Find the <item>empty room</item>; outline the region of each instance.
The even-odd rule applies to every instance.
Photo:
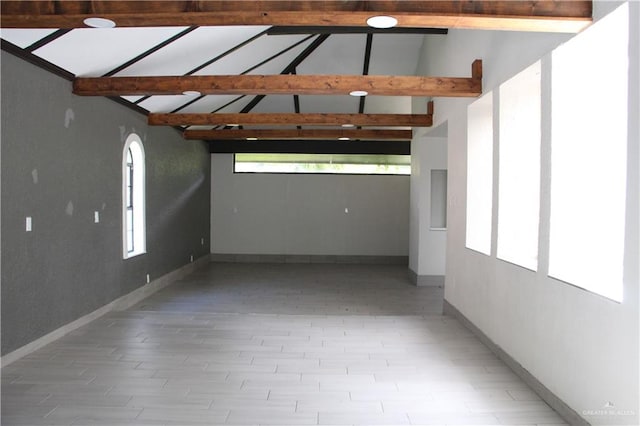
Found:
[[[316,1],[4,1],[0,2],[1,76],[1,252],[1,425],[640,425],[640,3],[635,1]]]

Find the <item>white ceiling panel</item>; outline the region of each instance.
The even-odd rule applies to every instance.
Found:
[[[133,103],[142,98],[144,97],[142,96],[122,96],[120,97],[128,101]]]
[[[223,27],[201,27],[191,32],[115,75],[119,76],[182,75],[248,40],[268,28],[252,26],[241,27],[233,26]],[[243,48],[250,48],[250,43]]]
[[[211,130],[215,128],[212,126],[196,125],[198,126],[187,126],[186,129],[189,130]]]
[[[359,105],[359,98],[351,96],[331,95],[333,96],[313,95],[303,95],[298,97],[300,98],[300,107],[301,113],[357,113]]]
[[[291,36],[277,36],[261,37],[243,48],[236,51],[194,74],[195,75],[230,75],[243,73],[247,70],[281,51],[304,39],[307,36],[299,35]]]
[[[354,75],[362,74],[364,62],[364,56],[366,44],[366,36],[361,34],[349,34],[345,35],[331,35],[298,67],[297,74],[345,74]]]
[[[251,112],[262,113],[295,113],[294,102],[294,97],[291,95],[269,95],[264,97],[261,102],[256,105]]]
[[[220,113],[238,113],[249,103],[253,100],[253,96],[246,96],[234,103],[223,108],[218,111]]]
[[[30,46],[34,43],[58,30],[54,29],[16,29],[2,28],[0,31],[0,37],[5,40],[21,48],[26,48]]]
[[[102,29],[90,28],[76,29],[35,51],[34,54],[55,64],[78,76],[100,76],[106,73],[176,34],[186,27],[174,27],[148,28],[122,28]]]
[[[220,108],[239,97],[239,95],[210,95],[204,97],[183,109],[179,113],[210,113]],[[238,112],[254,97],[250,96],[246,96],[223,109],[227,112]]]
[[[416,71],[423,39],[424,36],[413,34],[389,34],[387,35],[374,35],[372,41],[372,47],[369,71],[370,75],[414,75]]]
[[[172,111],[182,105],[194,99],[194,96],[180,95],[157,95],[149,98],[139,104],[142,107],[153,113],[167,113]]]
[[[365,103],[365,113],[372,114],[410,114],[412,108],[411,97],[407,96],[367,96]]]
[[[251,71],[249,74],[260,75],[280,74],[300,53],[314,41],[311,39],[306,41],[277,57]]]

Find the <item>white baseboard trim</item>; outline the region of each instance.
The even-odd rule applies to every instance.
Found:
[[[543,400],[561,416],[569,424],[573,426],[588,426],[591,424],[582,417],[549,389],[527,370],[516,360],[504,350],[494,342],[481,330],[454,306],[445,299],[443,305],[443,311],[444,315],[454,317],[466,327],[517,375]]]
[[[129,308],[154,293],[164,288],[206,264],[210,263],[210,255],[208,254],[203,256],[195,261],[164,275],[137,289],[129,293],[118,298],[104,306],[71,322],[5,355],[0,358],[0,368],[8,365],[27,355],[28,355],[49,344],[69,333],[112,311],[121,311]]]

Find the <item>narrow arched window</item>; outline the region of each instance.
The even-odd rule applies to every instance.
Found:
[[[123,258],[128,258],[142,254],[146,252],[145,200],[145,160],[143,145],[138,135],[131,133],[124,144],[122,169],[123,177],[123,244]]]

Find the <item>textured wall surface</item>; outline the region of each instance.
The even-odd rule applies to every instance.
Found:
[[[431,171],[436,170],[447,170],[447,137],[426,137],[419,135],[412,140],[412,163],[410,213],[410,243],[409,268],[418,276],[444,276],[445,272],[446,242],[446,230],[432,230],[431,187]]]
[[[195,260],[209,252],[210,158],[204,142],[186,141],[172,128],[147,127],[145,117],[107,99],[74,96],[70,83],[2,51],[2,152],[1,156],[2,190],[2,355],[8,353],[146,284],[146,273],[153,280],[188,263],[192,254]],[[124,141],[132,131],[142,138],[146,154],[146,187],[147,253],[127,260],[122,260],[121,166]],[[28,215],[33,218],[33,232],[25,232],[25,219]],[[100,223],[94,223],[94,211],[100,212]]]
[[[630,7],[628,167],[624,275],[624,301],[619,303],[548,277],[550,220],[548,191],[553,178],[550,171],[551,133],[551,85],[548,77],[551,70],[551,51],[572,36],[564,34],[544,34],[509,32],[478,32],[452,29],[446,38],[425,38],[418,75],[450,75],[463,70],[476,58],[484,59],[483,91],[487,93],[499,88],[500,84],[536,61],[542,58],[542,136],[540,240],[538,254],[538,271],[532,271],[496,258],[498,190],[498,137],[494,140],[493,255],[488,256],[465,247],[467,154],[467,105],[473,100],[436,98],[437,124],[448,122],[448,144],[449,196],[445,293],[445,300],[456,308],[490,339],[552,392],[593,425],[640,425],[638,368],[639,350],[639,293],[638,254],[639,240],[638,203],[639,185],[638,172],[640,83],[639,37],[640,3],[631,1]],[[597,21],[615,8],[620,2],[595,1],[594,17]],[[494,92],[494,116],[499,112],[499,96]],[[576,151],[575,158],[581,160],[581,151]],[[591,238],[590,230],[585,230],[586,238]]]
[[[408,256],[409,212],[409,176],[353,175],[250,174],[233,173],[233,154],[213,154],[212,159],[212,253],[238,254],[331,255]]]

